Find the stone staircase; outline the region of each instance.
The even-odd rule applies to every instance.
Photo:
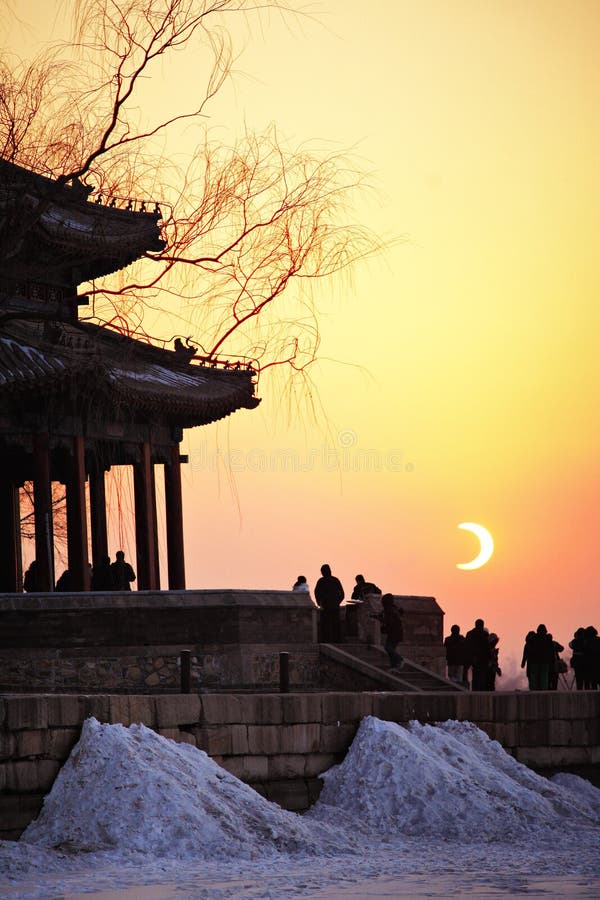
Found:
[[[466,689],[427,669],[405,658],[402,668],[397,674],[389,671],[390,667],[387,654],[383,648],[374,645],[346,643],[342,645],[320,644],[320,652],[339,663],[357,671],[380,683],[384,689],[405,692],[464,692]]]

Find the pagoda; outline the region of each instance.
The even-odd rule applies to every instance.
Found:
[[[168,578],[169,590],[185,589],[180,445],[184,429],[216,421],[240,409],[257,407],[253,369],[245,364],[223,365],[194,356],[194,350],[176,341],[174,349],[165,349],[79,318],[79,308],[88,301],[77,293],[79,284],[119,271],[146,253],[161,251],[160,209],[142,203],[90,196],[92,189],[75,179],[64,184],[0,159],[0,593],[19,593],[22,589],[21,541],[19,488],[29,481],[33,484],[37,590],[50,592],[55,587],[52,482],[65,485],[68,567],[73,591],[90,590],[90,562],[96,566],[108,553],[105,474],[112,466],[131,466],[133,471],[138,589],[158,590],[159,576],[155,482],[156,465],[164,466]],[[88,518],[91,531],[92,560],[88,559]]]

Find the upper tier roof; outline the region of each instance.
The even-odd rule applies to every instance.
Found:
[[[79,283],[115,272],[150,251],[159,251],[164,247],[158,224],[160,213],[158,209],[152,212],[113,208],[88,199],[90,189],[78,182],[62,184],[0,159],[0,261],[3,275],[19,279],[39,280],[45,283]]]
[[[66,405],[76,402],[76,397],[84,397],[93,404],[95,397],[109,397],[114,408],[120,406],[129,410],[131,416],[157,419],[184,427],[206,424],[222,418],[241,408],[253,409],[260,401],[254,396],[253,371],[245,368],[225,370],[191,363],[178,352],[159,348],[91,323],[70,324],[39,319],[4,318],[0,317],[0,399],[6,404],[11,398],[25,404],[39,398],[64,397]]]

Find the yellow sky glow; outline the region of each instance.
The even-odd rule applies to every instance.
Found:
[[[349,594],[357,571],[393,592],[435,595],[446,614],[446,631],[455,620],[466,630],[479,615],[501,636],[500,655],[520,656],[523,635],[542,620],[564,645],[579,625],[598,624],[597,511],[600,505],[598,336],[600,332],[598,240],[600,236],[599,6],[594,0],[421,0],[376,0],[368,5],[346,0],[319,3],[316,20],[293,26],[274,15],[249,40],[238,67],[243,73],[215,107],[215,130],[225,138],[240,131],[244,122],[259,129],[273,120],[292,141],[355,147],[377,184],[377,193],[358,200],[357,218],[379,234],[401,239],[354,274],[353,282],[318,286],[323,358],[312,371],[326,416],[317,423],[287,419],[280,411],[275,383],[266,376],[260,383],[261,407],[215,426],[188,432],[183,449],[191,458],[185,473],[186,549],[189,587],[289,587],[301,572],[313,586],[321,563],[329,562]],[[456,525],[465,521],[483,522],[496,540],[494,556],[481,570],[461,572],[467,537]],[[19,15],[30,22],[48,5],[19,2]],[[179,89],[191,90],[194,61],[188,60],[189,76]],[[286,472],[280,459],[289,450]]]

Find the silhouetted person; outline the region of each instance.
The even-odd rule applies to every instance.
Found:
[[[458,684],[463,684],[465,680],[465,675],[464,671],[466,662],[466,639],[464,635],[460,634],[460,627],[456,624],[451,626],[451,633],[444,641],[446,656],[448,679]]]
[[[101,560],[93,569],[91,580],[91,591],[109,591],[113,590],[112,574],[111,569],[110,557],[106,555]]]
[[[25,592],[34,592],[38,591],[38,579],[37,564],[36,560],[33,560],[27,570],[24,577],[23,587]]]
[[[580,627],[575,630],[573,638],[569,643],[569,647],[572,651],[572,655],[570,663],[575,675],[576,690],[584,690],[585,672],[585,659],[584,650],[585,628]]]
[[[585,628],[585,632],[583,641],[584,661],[584,688],[594,690],[598,689],[600,682],[600,640],[597,629],[594,626],[590,625]]]
[[[117,591],[122,591],[131,590],[131,582],[135,580],[136,576],[132,567],[129,563],[125,561],[124,552],[120,550],[116,554],[116,561],[110,566],[112,590]]]
[[[325,643],[331,642],[335,643],[341,640],[340,620],[339,607],[344,598],[344,591],[339,579],[331,574],[330,565],[324,564],[321,567],[321,575],[315,586],[314,595],[317,606],[321,609],[321,641]]]
[[[526,636],[524,644],[521,667],[526,669],[526,674],[529,689],[532,690],[531,679],[531,672],[529,658],[529,652],[531,641],[535,638],[536,634],[534,631],[529,631]]]
[[[489,634],[489,640],[491,655],[488,670],[488,683],[487,690],[491,691],[495,691],[495,687],[496,677],[502,674],[499,664],[499,654],[498,647],[499,637],[495,634]]]
[[[466,651],[467,661],[472,669],[472,680],[471,687],[473,691],[486,691],[488,687],[489,664],[492,656],[488,632],[485,628],[483,619],[476,619],[474,628],[467,632],[466,639]]]
[[[356,583],[352,592],[351,599],[354,600],[364,600],[366,595],[373,594],[377,594],[381,595],[381,590],[373,583],[367,582],[362,574],[357,574],[355,578]]]
[[[554,649],[551,638],[544,624],[539,624],[535,633],[526,643],[526,661],[528,666],[530,690],[549,690],[550,668],[554,665]]]
[[[386,636],[384,648],[388,654],[391,670],[399,670],[403,663],[403,658],[396,650],[397,645],[402,642],[404,638],[402,618],[403,612],[400,608],[396,606],[393,595],[387,592],[382,598],[382,612],[376,616],[382,623],[381,630]]]
[[[558,641],[554,640],[551,633],[549,637],[552,643],[553,651],[553,658],[549,674],[549,689],[556,691],[558,688],[558,684],[561,660],[559,654],[565,649]]]
[[[303,575],[299,575],[293,587],[293,591],[300,592],[309,592],[309,587],[307,583],[306,577]]]
[[[56,583],[55,592],[68,592],[72,590],[72,577],[69,569],[66,569],[59,578]]]

